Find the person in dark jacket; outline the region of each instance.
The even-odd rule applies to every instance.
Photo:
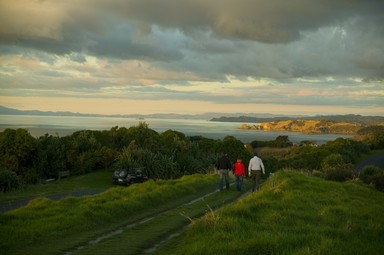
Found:
[[[216,167],[218,169],[220,176],[220,181],[219,186],[221,192],[223,190],[224,180],[225,178],[226,189],[229,190],[229,172],[232,168],[232,166],[229,158],[227,153],[223,153],[223,155],[219,158],[217,162]]]

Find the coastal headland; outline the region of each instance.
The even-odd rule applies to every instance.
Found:
[[[239,129],[254,130],[277,131],[283,131],[298,132],[310,134],[347,134],[352,135],[357,134],[358,130],[364,127],[362,124],[349,122],[338,122],[326,120],[285,120],[281,121],[264,122],[259,124],[252,125],[246,124],[242,124]]]

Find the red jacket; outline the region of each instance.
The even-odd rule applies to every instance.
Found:
[[[245,167],[243,163],[241,162],[236,162],[234,165],[234,174],[241,175],[245,176]]]

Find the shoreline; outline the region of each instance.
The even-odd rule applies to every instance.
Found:
[[[350,138],[354,137],[350,135],[334,134],[307,134],[299,132],[290,131],[278,132],[280,131],[258,130],[242,130],[240,129],[232,131],[235,133],[226,132],[224,133],[220,132],[214,133],[199,131],[190,132],[180,129],[171,129],[183,133],[187,136],[200,136],[211,139],[223,139],[226,135],[232,136],[246,144],[255,141],[268,141],[275,140],[278,136],[287,135],[290,141],[297,144],[300,142],[309,140],[319,145],[323,144],[329,141],[332,141],[340,137],[345,138]],[[85,128],[65,127],[57,125],[52,126],[46,125],[32,126],[34,125],[18,125],[0,124],[0,132],[3,132],[6,128],[15,129],[21,128],[26,129],[35,139],[46,135],[46,134],[54,136],[63,137],[72,135],[74,132],[86,130],[97,131],[108,131],[113,127],[107,128]],[[166,130],[160,131],[152,127],[149,127],[160,134]],[[328,137],[334,137],[331,139]],[[252,138],[247,138],[251,136]]]
[[[150,129],[154,130],[160,134],[167,130],[172,130],[180,132],[188,136],[200,136],[211,139],[223,139],[227,136],[232,136],[246,144],[255,141],[269,141],[274,140],[279,136],[288,136],[290,141],[297,144],[303,141],[311,141],[319,145],[336,139],[340,137],[345,138],[351,138],[351,135],[319,134],[305,134],[296,132],[278,131],[242,130],[237,123],[214,122],[203,120],[161,119],[146,119],[145,121]],[[62,137],[70,135],[77,131],[87,130],[100,131],[108,131],[115,127],[124,128],[136,127],[141,120],[136,119],[102,118],[89,117],[85,118],[51,117],[49,118],[38,116],[7,116],[7,118],[3,118],[0,124],[0,133],[7,128],[15,129],[20,128],[26,129],[32,136],[38,138],[47,134],[49,135]]]

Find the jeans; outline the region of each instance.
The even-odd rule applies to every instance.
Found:
[[[235,174],[236,182],[236,189],[237,191],[241,191],[243,182],[243,175],[237,174]]]
[[[224,190],[223,189],[223,184],[224,180],[222,179],[225,179],[226,189],[229,190],[229,173],[228,169],[221,169],[219,170],[220,178],[220,191]]]
[[[252,190],[253,192],[258,190],[259,188],[259,182],[261,178],[262,172],[261,170],[252,170],[251,172],[251,176],[253,184]]]

